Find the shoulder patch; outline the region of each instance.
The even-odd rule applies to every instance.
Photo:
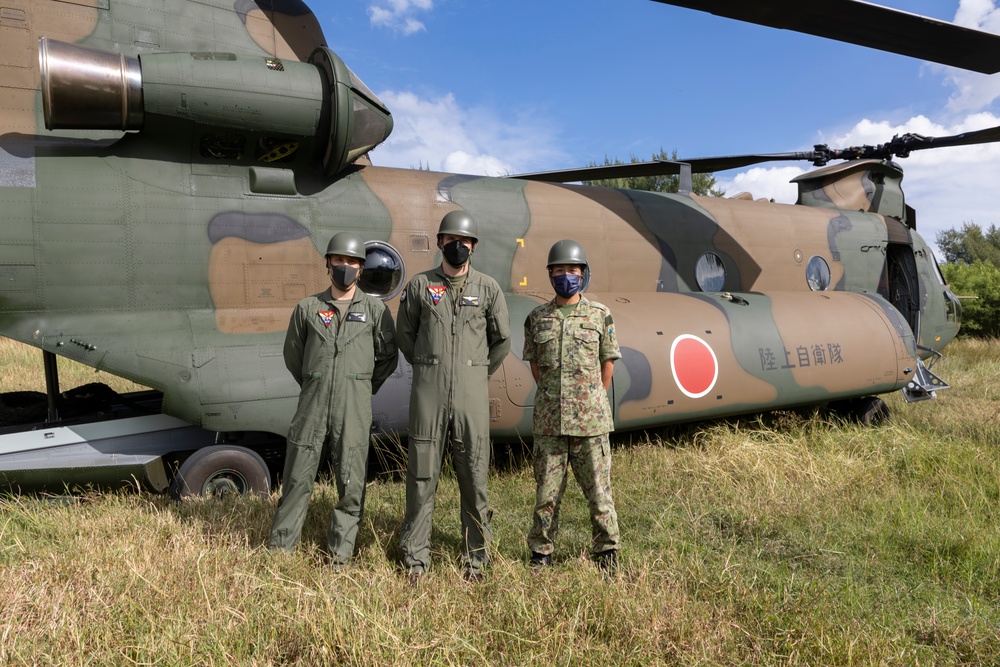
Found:
[[[405,287],[400,294],[400,303],[404,303],[406,301],[407,295],[407,290]]]

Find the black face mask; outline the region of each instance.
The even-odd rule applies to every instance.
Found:
[[[442,248],[442,252],[445,260],[454,268],[458,268],[464,265],[470,257],[471,251],[465,244],[460,241],[456,240],[446,244]]]
[[[358,278],[360,272],[359,268],[346,264],[333,265],[330,270],[332,282],[338,289],[345,291],[353,285]]]

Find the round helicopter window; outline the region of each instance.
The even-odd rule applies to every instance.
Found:
[[[806,278],[809,288],[814,291],[824,291],[828,289],[830,285],[831,277],[830,269],[826,261],[822,258],[818,256],[813,256],[809,261],[806,268]]]
[[[725,267],[720,257],[712,252],[706,252],[701,255],[697,261],[695,269],[695,275],[697,284],[702,291],[707,292],[721,291],[724,287],[726,275]]]
[[[366,245],[366,261],[358,284],[365,293],[386,300],[393,298],[401,291],[405,277],[405,271],[402,257],[394,247],[387,243],[380,241],[368,241]]]

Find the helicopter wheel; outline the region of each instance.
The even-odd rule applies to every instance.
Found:
[[[265,462],[256,452],[242,447],[223,445],[214,445],[197,450],[181,465],[174,479],[171,489],[171,495],[176,500],[197,496],[220,498],[236,495],[243,496],[251,494],[266,495],[270,493],[270,473]]]
[[[888,405],[880,398],[876,396],[866,396],[861,398],[839,401],[829,406],[831,410],[845,419],[859,423],[865,426],[879,426],[889,419],[890,413]]]
[[[890,415],[890,411],[888,405],[880,398],[872,396],[873,397],[866,397],[860,400],[861,408],[859,411],[859,421],[866,426],[879,426],[889,419]]]

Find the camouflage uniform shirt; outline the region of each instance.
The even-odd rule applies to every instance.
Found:
[[[621,358],[610,310],[604,305],[582,297],[575,309],[565,317],[554,300],[537,307],[526,318],[523,357],[525,362],[535,362],[541,372],[534,403],[533,434],[540,435],[594,436],[614,430],[610,403],[601,379],[602,362]]]

